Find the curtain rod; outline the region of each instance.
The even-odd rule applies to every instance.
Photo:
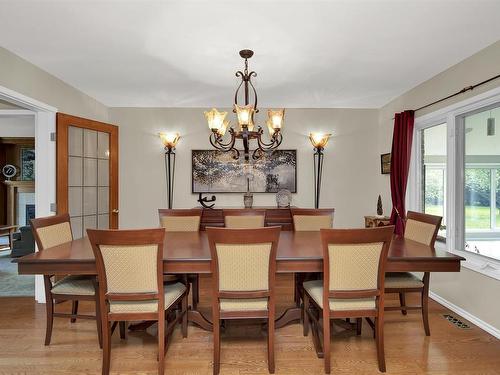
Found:
[[[414,112],[416,112],[434,105],[454,97],[467,92],[467,91],[471,91],[476,88],[499,78],[500,78],[500,74],[483,81],[473,85],[464,88],[459,91],[440,99],[420,107],[414,110]]]

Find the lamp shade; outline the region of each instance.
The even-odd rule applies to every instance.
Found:
[[[268,109],[268,126],[271,126],[273,129],[277,130],[282,128],[284,124],[284,115],[285,109],[274,110],[270,109],[269,111]]]
[[[324,149],[326,146],[330,137],[331,137],[331,134],[319,133],[310,133],[309,138],[313,146],[318,149]]]
[[[220,133],[222,129],[224,126],[225,117],[227,116],[227,112],[219,112],[216,108],[212,108],[210,111],[206,111],[204,112],[208,125],[208,126],[211,130],[215,132]],[[223,132],[225,133],[225,128]],[[227,129],[227,124],[226,127]]]
[[[252,131],[254,127],[253,121],[253,117],[254,109],[253,105],[239,106],[236,103],[234,106],[237,116],[240,127],[241,128],[247,127],[248,131]]]
[[[180,137],[179,133],[175,132],[161,132],[160,131],[159,136],[165,148],[171,149],[175,149],[176,146],[180,138]]]

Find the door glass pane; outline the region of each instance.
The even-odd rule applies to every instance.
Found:
[[[422,130],[422,146],[422,194],[423,212],[429,214],[443,217],[442,224],[438,232],[439,239],[444,241],[446,238],[446,168],[447,156],[446,158],[447,147],[446,143],[447,139],[447,124],[445,123]]]
[[[500,166],[500,131],[498,127],[500,123],[500,108],[498,107],[464,116],[465,151],[464,196],[464,226],[465,233],[464,249],[478,254],[500,259],[500,247],[499,202],[500,198],[498,170]]]
[[[86,229],[91,228],[109,229],[109,134],[102,132],[70,126],[68,132],[69,159],[68,164],[68,200],[73,234],[76,239],[86,235]]]

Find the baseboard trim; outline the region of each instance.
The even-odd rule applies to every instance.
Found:
[[[492,335],[498,339],[500,339],[500,330],[484,321],[471,314],[463,309],[431,291],[429,293],[429,297],[438,303],[442,305],[451,310],[488,333]]]

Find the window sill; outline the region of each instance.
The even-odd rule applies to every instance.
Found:
[[[453,250],[447,249],[446,244],[436,242],[435,247],[438,249],[446,251],[464,257],[466,260],[462,262],[462,266],[466,268],[492,278],[500,281],[500,260],[497,260],[479,255],[474,254],[466,251],[457,250]]]

